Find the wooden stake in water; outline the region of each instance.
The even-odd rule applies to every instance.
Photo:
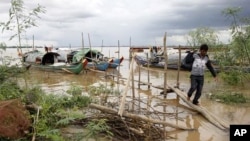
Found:
[[[103,39],[102,41],[101,52],[103,51]]]
[[[167,36],[165,31],[164,40],[163,38],[164,46],[164,56],[165,60],[164,71],[164,93],[162,94],[166,95],[167,93],[167,87],[166,89],[167,85],[167,70],[168,58],[167,51],[166,40],[166,36]]]
[[[84,48],[84,43],[83,32],[82,33],[82,48]]]
[[[129,88],[132,74],[133,69],[132,68],[134,67],[132,67],[134,63],[134,55],[132,55],[132,60],[130,64],[129,77],[128,77],[124,93],[123,93],[120,106],[119,107],[118,115],[122,116],[124,109],[124,107],[126,100],[127,93]]]
[[[139,77],[138,75],[139,78],[138,79],[139,83],[138,81],[138,87],[140,90],[141,78],[141,69],[139,65],[138,69],[139,73],[138,71],[139,75],[138,73]]]
[[[135,92],[134,81],[134,74],[133,63],[131,67],[133,68],[131,68],[132,70],[131,74],[132,73],[131,75],[133,76],[131,76],[132,78],[132,95],[134,100],[135,96]]]
[[[180,70],[181,60],[181,53],[180,44],[178,50],[179,51],[179,55],[178,66],[177,79],[177,87],[178,89],[180,84],[179,81]]]
[[[118,87],[118,92],[119,90],[119,81],[120,75],[119,77],[120,71],[120,64],[118,67],[117,81]],[[120,44],[118,39],[118,58],[120,58]]]
[[[34,34],[33,36],[33,44],[32,47],[34,51]]]
[[[147,71],[148,76],[147,74],[148,78],[148,83],[147,81],[148,85],[148,89],[150,89],[150,84],[149,86],[150,82],[150,78],[149,65],[150,60],[149,59],[149,55],[148,57],[149,54],[147,52],[147,62],[148,60],[147,67],[148,68]]]
[[[88,32],[88,36],[90,49],[91,53],[90,51],[91,55],[91,59],[93,59],[92,56],[92,51],[90,38],[89,34]]]

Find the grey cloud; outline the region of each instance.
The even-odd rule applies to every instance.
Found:
[[[183,30],[183,32],[185,32],[193,29],[199,27],[206,27],[217,28],[225,29],[225,27],[229,27],[230,23],[231,22],[226,20],[225,16],[222,15],[222,11],[226,8],[232,7],[235,6],[239,6],[243,8],[242,14],[242,16],[246,16],[246,13],[250,14],[250,10],[248,8],[244,8],[247,4],[249,2],[247,2],[243,0],[239,3],[236,4],[235,2],[229,3],[229,1],[222,1],[212,5],[202,5],[196,6],[189,8],[184,4],[182,4],[176,12],[172,13],[166,12],[168,11],[161,13],[163,14],[158,17],[154,17],[151,22],[148,27],[148,30],[155,30],[160,32],[168,30],[170,30],[174,33],[174,30]],[[184,34],[180,32],[176,34]]]

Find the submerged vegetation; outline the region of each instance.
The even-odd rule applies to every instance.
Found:
[[[245,97],[244,94],[236,92],[228,91],[224,91],[222,92],[218,92],[214,95],[211,95],[210,97],[211,99],[216,101],[221,102],[228,104],[244,104],[250,101],[250,98]]]

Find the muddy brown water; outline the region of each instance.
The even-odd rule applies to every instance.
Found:
[[[198,113],[191,110],[188,110],[182,106],[186,104],[181,100],[177,101],[175,93],[169,93],[165,99],[159,92],[163,91],[152,87],[148,88],[146,85],[142,85],[138,89],[138,83],[135,81],[135,95],[140,97],[140,99],[147,101],[149,97],[153,97],[151,104],[157,111],[162,111],[168,113],[174,113],[175,118],[167,116],[163,118],[170,122],[189,127],[194,128],[197,130],[189,131],[184,131],[172,130],[170,129],[167,135],[172,137],[170,141],[229,141],[229,131],[223,131],[212,124]],[[204,107],[218,117],[226,121],[230,124],[250,124],[250,104],[246,104],[229,105],[214,101],[212,101],[208,98],[209,94],[213,94],[217,90],[228,90],[240,92],[250,97],[249,90],[250,84],[245,84],[245,86],[229,86],[223,83],[223,82],[220,78],[218,82],[214,82],[209,72],[206,76],[203,90],[203,94],[200,100],[203,107]],[[74,75],[65,73],[48,72],[31,69],[27,74],[25,79],[28,83],[28,86],[32,87],[36,85],[39,86],[47,92],[49,93],[64,94],[68,88],[69,89],[72,84],[81,86],[84,88],[91,85],[97,85],[101,83],[105,84],[111,81],[113,77],[106,78],[104,73],[93,72],[89,71],[85,74]],[[129,64],[128,53],[124,55],[125,59],[120,68],[120,73],[118,69],[114,70],[108,70],[108,73],[113,74],[111,73],[120,74],[124,78],[128,78],[129,74]],[[164,85],[164,74],[161,72],[150,71],[150,82],[154,85]],[[180,88],[186,92],[189,87],[189,72],[181,71],[180,74]],[[168,70],[167,83],[171,85],[176,85],[177,79],[177,70]],[[120,78],[119,89],[123,95],[127,81]],[[145,82],[148,80],[147,75],[148,71],[141,69],[141,80]],[[134,68],[134,79],[138,81],[139,69],[135,63]],[[132,90],[128,90],[127,96],[132,96]],[[19,83],[24,86],[24,79],[20,79]],[[128,52],[128,48],[123,50]],[[118,49],[113,49],[113,51]]]

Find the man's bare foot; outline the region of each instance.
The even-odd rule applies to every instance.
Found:
[[[188,95],[187,100],[190,101],[190,97]]]

